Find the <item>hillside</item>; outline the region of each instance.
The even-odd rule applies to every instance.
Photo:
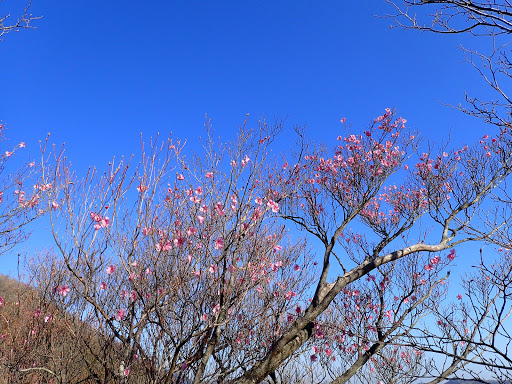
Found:
[[[92,382],[115,383],[119,381],[119,365],[121,360],[119,346],[113,339],[103,336],[94,328],[62,309],[46,303],[34,288],[4,275],[0,275],[0,295],[3,299],[3,304],[0,308],[0,383],[27,383],[46,382],[63,383]]]

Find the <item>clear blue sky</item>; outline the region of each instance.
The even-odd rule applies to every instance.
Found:
[[[322,141],[333,140],[340,131],[339,119],[344,116],[355,129],[362,129],[386,107],[396,107],[412,127],[419,129],[430,139],[445,138],[450,131],[455,142],[470,142],[484,132],[479,123],[441,104],[462,102],[465,90],[484,97],[490,94],[469,64],[464,63],[458,44],[472,42],[461,36],[441,36],[389,28],[392,20],[374,17],[393,11],[384,0],[274,1],[81,1],[34,0],[31,12],[44,17],[35,23],[37,29],[8,34],[0,45],[0,119],[8,128],[8,136],[13,142],[26,141],[29,151],[50,131],[54,143],[66,142],[67,152],[75,167],[104,166],[113,156],[138,152],[140,132],[146,137],[169,131],[192,144],[202,133],[205,113],[211,118],[218,134],[228,140],[248,112],[254,124],[261,116],[285,118],[288,127],[306,125],[311,135]],[[2,256],[0,272],[13,271],[15,256]],[[21,5],[21,0],[3,0],[0,11]]]

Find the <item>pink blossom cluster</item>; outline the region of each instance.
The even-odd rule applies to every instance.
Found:
[[[109,225],[110,221],[108,217],[102,217],[101,215],[94,213],[96,212],[91,212],[90,215],[91,220],[94,222],[95,222],[94,227],[95,230],[98,230],[102,228],[106,228]]]

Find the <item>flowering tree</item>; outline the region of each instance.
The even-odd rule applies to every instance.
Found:
[[[484,136],[480,142],[454,150],[442,148],[416,155],[419,137],[407,130],[404,120],[388,110],[362,133],[341,135],[332,151],[309,144],[299,133],[299,151],[289,160],[275,160],[272,168],[267,153],[279,129],[262,124],[257,131],[242,127],[234,144],[216,144],[208,124],[201,154],[187,158],[180,141],[153,139],[147,149],[143,143],[140,163],[135,166],[133,158],[111,163],[104,175],[92,168],[81,181],[61,163],[54,183],[62,187],[49,189],[48,200],[53,208],[50,217],[57,253],[31,270],[44,301],[73,320],[78,328],[87,323],[98,336],[78,340],[79,350],[87,350],[87,380],[101,382],[192,383],[223,382],[251,383],[292,381],[294,367],[307,365],[311,379],[342,383],[354,377],[365,383],[365,372],[380,375],[385,382],[392,371],[395,382],[410,382],[422,372],[418,365],[425,357],[410,341],[422,319],[434,310],[443,297],[449,264],[455,259],[455,246],[470,241],[504,242],[508,234],[507,195],[501,186],[512,171],[510,155],[512,140],[507,128],[494,137]],[[320,256],[314,264],[303,240],[290,240],[283,223],[293,223],[314,240]],[[55,370],[39,361],[27,362],[40,368],[39,375],[50,375]],[[501,210],[487,210],[486,201],[499,201]]]
[[[204,153],[187,160],[182,153],[182,143],[172,140],[152,141],[148,149],[143,145],[141,163],[133,168],[129,160],[122,160],[117,166],[113,161],[105,175],[91,169],[81,182],[63,168],[60,173],[63,188],[51,196],[58,207],[50,216],[59,256],[34,269],[34,278],[40,283],[45,300],[97,329],[102,338],[113,341],[108,346],[92,354],[98,365],[91,365],[90,376],[106,382],[195,382],[227,381],[237,377],[248,367],[263,356],[282,333],[301,314],[297,308],[306,301],[305,292],[311,281],[311,270],[305,267],[310,260],[303,241],[289,241],[283,226],[274,217],[281,207],[264,186],[266,149],[277,132],[263,123],[259,131],[240,130],[238,142],[227,146],[216,146],[207,128],[208,137],[204,142]],[[112,366],[102,363],[114,355],[117,363]]]
[[[47,154],[48,137],[41,145],[41,156],[38,161],[34,159],[22,160],[20,157],[26,146],[24,142],[14,145],[7,144],[4,151],[0,156],[0,254],[8,251],[28,237],[29,232],[26,231],[27,225],[40,216],[52,209],[52,203],[49,199],[49,192],[54,186],[51,182],[54,178],[55,166],[50,164],[59,162],[63,153]],[[0,140],[4,138],[5,127],[0,123]]]
[[[459,150],[424,153],[409,167],[408,160],[417,144],[417,138],[405,129],[405,122],[402,118],[394,119],[392,111],[388,110],[363,134],[339,136],[339,143],[330,154],[303,147],[292,165],[286,163],[269,178],[269,190],[279,196],[280,214],[285,219],[291,221],[319,240],[323,250],[321,271],[311,303],[304,312],[278,340],[267,354],[242,376],[238,382],[245,383],[259,382],[315,335],[317,320],[332,304],[335,298],[354,282],[403,258],[411,258],[419,253],[432,255],[424,266],[424,271],[433,271],[441,261],[454,258],[453,246],[469,241],[499,241],[507,225],[507,216],[500,217],[498,212],[488,212],[488,221],[478,219],[483,202],[493,197],[499,186],[510,174],[510,134],[506,128],[495,138],[484,137],[481,142],[471,147],[465,146]],[[342,256],[337,250],[347,242],[361,244],[358,257]],[[429,235],[418,230],[423,224],[439,228],[437,233],[432,229]],[[365,234],[348,232],[350,224],[365,228]],[[401,178],[404,182],[397,185],[392,180],[400,180],[394,173],[406,172]],[[336,262],[338,271],[331,271],[332,262]]]

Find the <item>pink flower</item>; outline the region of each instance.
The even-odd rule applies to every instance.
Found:
[[[213,176],[213,172],[207,172],[205,175],[206,178],[212,178]]]
[[[214,207],[215,211],[216,212],[218,216],[223,216],[225,215],[225,211],[224,211],[222,203],[218,202],[219,203],[216,203]]]
[[[142,193],[146,191],[147,189],[148,191],[148,187],[141,184],[142,185],[137,186],[137,188],[136,188],[138,192]]]
[[[106,269],[106,272],[108,275],[112,275],[110,274],[114,273],[116,267],[113,265],[109,265]]]
[[[10,157],[13,153],[14,152],[5,151],[5,155],[6,157]]]
[[[340,121],[343,125],[346,121],[346,118],[344,117],[340,119]]]
[[[295,272],[296,271],[300,271],[300,266],[296,264],[294,267]]]
[[[255,203],[259,205],[262,205],[263,203],[262,199],[258,197],[255,198]]]
[[[313,354],[310,358],[312,362],[315,362],[317,360],[317,356]]]
[[[185,178],[183,174],[179,174],[177,177],[177,179],[181,181],[185,179],[183,178]]]
[[[52,318],[53,318],[51,314],[47,314],[44,319],[45,324],[46,323],[52,320]]]
[[[68,286],[69,285],[61,285],[63,286],[59,286],[58,291],[59,295],[64,296],[65,296],[69,293],[70,289]]]
[[[25,148],[25,144],[26,143],[22,142],[19,144],[19,148]]]
[[[442,259],[438,256],[436,256],[430,260],[430,263],[434,264],[434,265],[439,263],[441,260]]]
[[[145,236],[149,235],[151,231],[151,228],[145,227],[142,230],[142,235]]]
[[[197,233],[197,229],[193,227],[189,227],[187,231],[187,235],[190,236],[192,236],[196,234]]]
[[[224,240],[221,236],[220,238],[218,238],[215,242],[214,248],[217,249],[222,249],[224,246]]]
[[[277,213],[279,210],[279,205],[275,202],[271,200],[269,200],[267,204],[268,207],[271,208],[272,212]]]
[[[294,297],[297,296],[297,293],[296,293],[292,291],[288,291],[285,295],[285,299],[288,300],[292,300],[290,299]]]
[[[180,248],[184,245],[186,241],[185,238],[180,235],[179,236],[179,237],[173,240],[175,247]]]
[[[198,220],[200,224],[202,224],[205,218],[203,216],[199,215],[197,216],[197,220]]]
[[[191,198],[190,196],[190,201],[194,203],[195,204],[201,204],[202,200],[196,196],[192,196]]]
[[[56,210],[59,206],[59,204],[57,202],[53,201],[52,204],[52,209]]]
[[[100,289],[103,290],[104,290],[108,287],[107,286],[106,282],[102,282],[100,285]]]
[[[118,310],[116,316],[116,320],[119,321],[123,320],[126,316],[126,309],[123,308]]]
[[[462,295],[460,294],[458,294],[457,297],[458,300],[462,300]]]
[[[282,250],[282,246],[279,245],[275,245],[273,248],[273,250],[277,252]]]
[[[218,269],[216,265],[211,265],[208,270],[208,271],[212,274],[216,273]]]
[[[450,253],[449,253],[448,258],[451,262],[452,261],[455,259],[455,251],[456,253],[455,249],[451,249]]]
[[[241,163],[242,167],[244,167],[249,163],[250,159],[247,155],[242,159]]]
[[[97,223],[94,225],[94,229],[97,230],[107,227],[109,224],[109,218],[107,217],[102,218],[100,215],[93,212],[91,212],[90,215],[91,219]]]
[[[0,297],[0,306],[4,305],[5,301],[3,297],[1,295]]]

